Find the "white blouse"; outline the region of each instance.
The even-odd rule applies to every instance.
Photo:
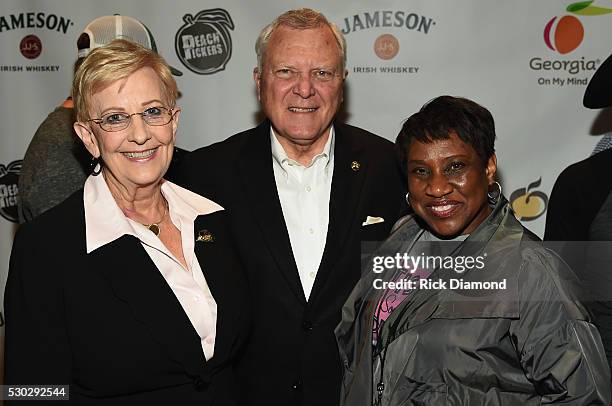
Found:
[[[185,269],[163,244],[158,237],[143,225],[126,217],[115,201],[102,175],[95,176],[91,175],[86,181],[84,188],[84,199],[87,254],[127,234],[138,238],[147,253],[174,293],[201,339],[202,348],[206,360],[210,360],[214,353],[216,330],[217,304],[210,290],[194,252],[194,221],[197,216],[224,210],[218,204],[167,181],[162,181],[161,192],[168,203],[170,219],[180,232],[181,236],[183,253],[188,269]]]

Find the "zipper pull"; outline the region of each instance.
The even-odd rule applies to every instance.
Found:
[[[378,400],[378,405],[381,405],[382,401],[382,398],[385,386],[383,382],[382,381],[377,384]]]

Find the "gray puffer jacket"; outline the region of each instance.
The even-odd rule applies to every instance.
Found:
[[[506,200],[502,198],[491,214],[451,255],[456,257],[487,254],[485,270],[473,269],[461,274],[460,278],[467,282],[497,281],[506,280],[506,287],[495,290],[416,289],[392,312],[382,326],[375,347],[372,338],[373,322],[384,290],[373,288],[375,279],[397,280],[397,269],[391,269],[380,274],[366,271],[372,267],[372,255],[364,264],[365,273],[344,305],[342,319],[335,332],[344,368],[341,402],[344,406],[379,405],[383,406],[434,405],[518,405],[523,406],[549,404],[578,405],[610,405],[610,374],[599,334],[582,305],[575,298],[573,274],[555,254],[540,245],[537,238],[516,220]],[[421,254],[421,247],[415,252],[415,245],[423,232],[415,218],[408,217],[379,248],[374,256],[394,256],[398,253]],[[428,279],[450,282],[458,274],[437,268]]]

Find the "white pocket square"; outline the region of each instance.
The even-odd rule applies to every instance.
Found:
[[[367,216],[366,221],[365,220],[362,224],[362,226],[365,226],[384,222],[384,218],[380,217]]]

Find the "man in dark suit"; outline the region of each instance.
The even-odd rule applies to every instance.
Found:
[[[612,369],[612,292],[612,274],[609,270],[612,259],[611,243],[603,243],[612,241],[612,176],[608,176],[612,160],[612,149],[607,149],[568,167],[558,176],[552,191],[546,221],[545,241],[564,241],[577,242],[566,244],[561,253],[576,272],[591,296],[586,304],[594,315],[595,323],[599,329],[609,363]],[[590,80],[584,95],[583,103],[585,107],[593,109],[612,107],[612,55],[601,65]],[[585,241],[596,241],[586,245]]]
[[[186,158],[179,177],[187,187],[218,202],[228,211],[242,261],[246,267],[253,301],[253,330],[239,371],[245,390],[244,405],[334,405],[338,403],[342,369],[333,332],[340,319],[341,307],[360,276],[360,240],[383,240],[402,211],[405,189],[395,157],[392,143],[364,130],[334,121],[343,99],[343,85],[345,78],[345,42],[340,31],[321,14],[308,8],[284,13],[262,30],[256,45],[258,64],[254,74],[258,97],[267,119],[257,127],[235,135],[224,141],[196,151]]]

